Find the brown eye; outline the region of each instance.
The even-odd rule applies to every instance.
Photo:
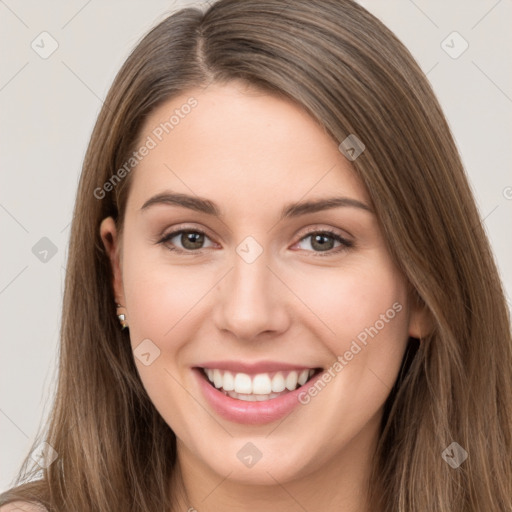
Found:
[[[311,241],[311,245],[315,250],[324,251],[334,248],[335,242],[334,237],[324,234],[316,234],[310,235]]]
[[[201,233],[195,232],[182,232],[180,236],[180,241],[183,247],[188,250],[200,249],[204,241],[205,236]]]
[[[299,242],[299,248],[306,250],[306,251],[319,253],[334,254],[353,246],[353,242],[347,240],[336,233],[331,231],[316,231],[310,233],[302,238]],[[304,244],[301,248],[300,244]]]
[[[202,249],[213,246],[213,245],[207,235],[201,231],[197,230],[178,230],[165,235],[159,243],[166,245],[169,250],[181,252],[198,252]],[[210,241],[210,245],[206,246],[204,245],[206,241]]]

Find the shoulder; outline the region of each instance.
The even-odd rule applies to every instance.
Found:
[[[46,510],[43,506],[28,502],[24,501],[15,501],[4,505],[0,507],[0,512],[46,512]]]

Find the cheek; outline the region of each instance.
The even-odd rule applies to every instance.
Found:
[[[194,314],[194,307],[208,291],[216,280],[212,272],[202,272],[200,279],[192,266],[182,266],[166,263],[164,247],[146,247],[142,242],[131,243],[127,238],[126,245],[126,256],[123,267],[123,279],[126,298],[126,306],[129,314],[130,334],[136,339],[143,337],[152,337],[156,340],[167,340],[171,337],[176,338],[172,332],[185,316],[188,321]]]
[[[369,367],[387,375],[388,380],[394,381],[393,374],[399,367],[407,343],[409,317],[405,282],[388,258],[379,253],[367,258],[362,258],[349,268],[334,268],[322,269],[322,273],[316,272],[314,279],[306,278],[296,280],[297,295],[302,298],[314,315],[309,314],[312,319],[310,325],[316,324],[315,330],[334,357],[343,355],[354,371]]]
[[[310,399],[319,412],[330,411],[326,436],[333,442],[343,444],[380,411],[396,380],[408,341],[408,308],[405,282],[386,258],[375,258],[344,269],[329,269],[312,281],[297,280],[298,292],[315,315],[307,310],[301,317],[303,324],[308,322],[310,332],[314,331],[322,344],[327,347],[332,357],[325,376],[325,393],[319,385],[319,393],[303,397],[306,404]],[[346,424],[345,428],[339,429],[340,422]]]
[[[181,362],[184,348],[190,340],[194,338],[194,316],[200,308],[195,307],[211,286],[203,279],[197,279],[190,267],[185,271],[177,266],[167,265],[162,262],[162,257],[157,261],[152,255],[158,251],[151,251],[143,247],[134,247],[130,253],[127,249],[123,270],[123,277],[131,343],[134,350],[135,361],[142,383],[155,407],[175,432],[186,438],[186,430],[187,412],[190,406],[190,396],[183,385],[184,375]],[[138,347],[146,343],[144,353],[158,354],[148,366],[137,358]]]

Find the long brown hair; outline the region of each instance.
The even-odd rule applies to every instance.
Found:
[[[58,388],[45,439],[59,455],[40,475],[28,456],[13,489],[2,496],[0,504],[17,499],[40,502],[53,511],[168,511],[175,500],[168,487],[176,462],[175,436],[153,406],[140,381],[125,331],[120,331],[115,312],[110,265],[98,232],[102,219],[112,215],[121,227],[133,170],[100,200],[96,193],[129,158],[135,148],[144,118],[163,102],[194,87],[240,79],[269,92],[288,96],[321,123],[337,145],[352,133],[365,143],[365,152],[351,164],[368,189],[391,254],[409,282],[415,296],[429,312],[432,323],[388,400],[372,474],[373,509],[385,512],[453,512],[510,511],[512,507],[512,346],[509,319],[500,279],[452,135],[430,85],[409,52],[385,26],[358,4],[349,0],[220,0],[205,11],[188,7],[168,17],[143,38],[118,73],[96,123],[83,166],[72,224],[64,298]],[[455,441],[469,454],[458,468],[450,467],[441,454]]]

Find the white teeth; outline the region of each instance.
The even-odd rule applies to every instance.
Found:
[[[236,373],[234,381],[234,390],[236,393],[251,394],[252,392],[252,383],[251,378],[249,375],[242,373]]]
[[[298,382],[301,386],[305,384],[307,382],[309,375],[309,370],[306,369],[301,372],[298,378]]]
[[[216,388],[218,388],[222,387],[223,383],[223,377],[221,372],[217,369],[216,368],[213,372],[213,382]]]
[[[285,383],[287,389],[291,391],[295,390],[297,386],[298,378],[298,374],[296,371],[292,371],[287,375]]]
[[[247,394],[243,395],[239,394],[237,398],[245,401],[249,401],[251,402],[258,401],[257,396],[252,394]]]
[[[264,395],[248,394],[239,394],[233,391],[227,392],[223,391],[225,395],[226,395],[232,398],[244,401],[264,401],[273,399],[281,395],[280,393],[272,393]]]
[[[234,377],[232,373],[228,371],[224,372],[222,388],[226,391],[234,391],[235,387],[234,386]]]
[[[268,374],[259,374],[254,377],[252,384],[252,393],[261,395],[270,394],[272,390],[271,380]]]
[[[222,389],[229,396],[243,400],[252,401],[261,401],[276,397],[280,394],[295,390],[299,386],[303,385],[315,374],[315,369],[307,369],[300,371],[280,371],[275,373],[272,377],[267,373],[261,373],[253,376],[243,373],[239,373],[233,374],[232,372],[216,369],[203,369],[209,380],[217,389]]]
[[[271,383],[272,391],[278,393],[284,391],[286,388],[285,380],[282,372],[277,372],[274,376]]]

